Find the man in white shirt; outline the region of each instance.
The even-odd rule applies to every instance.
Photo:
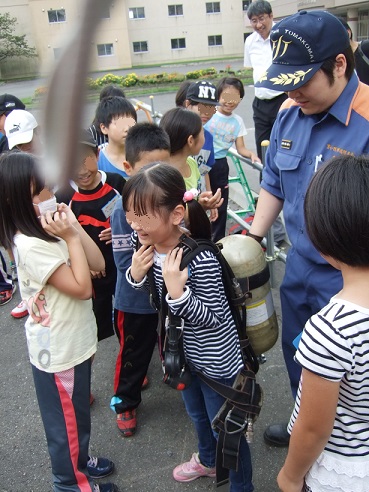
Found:
[[[244,56],[244,66],[253,69],[253,78],[255,84],[258,81],[267,68],[272,64],[272,48],[270,42],[270,32],[273,25],[273,15],[271,6],[269,2],[265,0],[257,0],[252,2],[248,8],[247,13],[248,17],[253,28],[254,32],[246,38]],[[253,115],[255,131],[255,139],[258,157],[263,161],[261,142],[264,140],[269,140],[272,128],[280,107],[283,102],[287,99],[287,95],[283,92],[273,90],[259,87],[255,87],[255,97],[253,103]],[[285,244],[286,233],[282,220],[279,216],[273,225],[275,243],[280,246]]]
[[[253,69],[253,78],[255,83],[259,80],[261,76],[272,63],[272,50],[269,37],[271,29],[273,25],[273,15],[271,6],[269,2],[265,0],[257,0],[251,3],[247,11],[247,15],[254,30],[254,32],[246,38],[244,54],[244,66]],[[255,128],[255,138],[258,157],[262,160],[261,147],[262,140],[269,140],[272,127],[276,118],[279,109],[282,103],[287,97],[286,93],[265,88],[255,87],[255,97],[253,103],[253,116]]]

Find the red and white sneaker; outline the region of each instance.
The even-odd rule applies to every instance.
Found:
[[[189,482],[201,477],[205,477],[216,478],[216,468],[208,468],[201,464],[198,453],[194,453],[190,461],[177,466],[173,471],[173,477],[176,481],[183,482]]]
[[[28,309],[27,305],[25,301],[21,301],[10,313],[12,317],[19,319],[24,317],[28,315]]]
[[[0,292],[0,306],[4,305],[11,301],[14,293],[16,292],[16,284],[13,282],[11,289],[5,290]]]
[[[136,416],[136,410],[134,409],[132,410],[128,410],[120,414],[118,414],[116,419],[118,428],[121,433],[122,433],[124,437],[130,437],[135,434],[136,430],[137,423]]]

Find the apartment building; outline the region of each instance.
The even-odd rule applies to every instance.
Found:
[[[239,57],[243,55],[243,43],[246,30],[244,19],[249,0],[222,0],[218,1],[194,0],[176,0],[154,0],[114,0],[110,7],[106,1],[99,14],[101,18],[97,32],[91,43],[91,51],[90,67],[91,71],[102,71],[157,64]],[[38,62],[44,72],[47,66],[58,57],[64,43],[80,19],[82,2],[74,0],[4,0],[6,5],[0,4],[0,12],[8,11],[13,16],[18,18],[18,32],[26,34],[30,44],[36,47],[38,55]]]
[[[189,61],[235,58],[243,56],[243,46],[245,37],[252,31],[245,12],[251,0],[221,0],[217,1],[197,0],[115,0],[110,4],[101,0],[101,8],[99,12],[100,22],[97,32],[91,41],[90,58],[90,71],[109,71],[117,69],[160,64],[170,64]],[[34,60],[9,60],[0,65],[0,76],[7,77],[31,74],[38,70],[45,74],[52,62],[57,59],[65,42],[70,37],[82,14],[82,0],[0,0],[0,13],[8,12],[18,20],[18,33],[26,34],[30,45],[35,46],[39,57]],[[270,0],[273,7],[274,17],[278,19],[302,9],[326,9],[337,15],[341,15],[349,21],[358,40],[369,38],[369,1],[339,0]]]

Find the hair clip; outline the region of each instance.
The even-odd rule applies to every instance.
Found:
[[[199,194],[199,192],[197,189],[193,188],[184,193],[183,200],[185,203],[197,198]]]

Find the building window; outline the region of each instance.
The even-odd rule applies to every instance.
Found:
[[[148,45],[147,41],[139,41],[137,42],[133,42],[133,52],[136,53],[148,52]]]
[[[369,33],[369,12],[368,10],[364,10],[360,12],[359,11],[359,16],[357,30],[357,40],[360,41],[368,39]]]
[[[183,16],[183,5],[181,4],[177,4],[179,5],[168,5],[168,15],[171,16]]]
[[[176,39],[171,39],[171,47],[173,50],[176,49],[185,49],[186,47],[186,43],[185,38],[174,38]]]
[[[250,5],[252,0],[242,0],[242,7],[243,11],[247,11],[249,6]]]
[[[56,23],[65,22],[66,20],[66,16],[65,9],[60,9],[56,10],[49,10],[48,13],[48,17],[49,23]]]
[[[210,35],[212,36],[208,36],[208,45],[209,47],[214,46],[222,46],[222,35]]]
[[[98,44],[97,47],[98,56],[111,56],[114,54],[113,45],[112,43],[109,43],[105,44]]]
[[[206,2],[206,13],[209,14],[216,13],[220,13],[220,2]]]
[[[144,19],[145,17],[145,11],[144,7],[135,7],[133,8],[129,8],[129,19]]]

